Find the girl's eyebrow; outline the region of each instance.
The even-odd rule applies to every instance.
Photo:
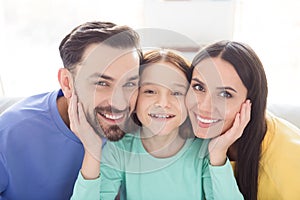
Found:
[[[188,87],[186,85],[178,83],[177,83],[172,84],[176,87],[180,87],[186,89]]]

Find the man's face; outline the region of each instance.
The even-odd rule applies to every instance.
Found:
[[[138,91],[139,60],[138,53],[133,49],[118,49],[103,45],[92,44],[86,49],[83,58],[83,62],[78,65],[75,77],[75,91],[77,94],[79,100],[82,104],[88,121],[95,131],[99,134],[113,141],[117,141],[123,137],[125,133],[125,128],[128,123],[129,117],[135,107]]]

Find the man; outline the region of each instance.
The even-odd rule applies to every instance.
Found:
[[[84,149],[82,144],[78,138],[70,129],[70,122],[68,114],[68,108],[71,96],[76,96],[81,104],[87,119],[91,126],[100,137],[112,140],[117,140],[123,137],[124,133],[121,129],[127,122],[136,102],[138,79],[138,69],[142,53],[139,49],[139,38],[136,32],[125,26],[118,26],[112,23],[102,22],[91,22],[80,25],[73,30],[62,41],[59,48],[64,67],[58,71],[58,79],[61,87],[59,91],[36,95],[25,99],[12,107],[0,116],[0,199],[25,199],[52,200],[69,199],[72,194],[74,184],[82,164]]]

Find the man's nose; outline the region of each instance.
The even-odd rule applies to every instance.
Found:
[[[111,99],[111,106],[116,109],[121,110],[125,110],[129,105],[128,106],[129,102],[128,97],[127,97],[122,89],[118,88],[116,89],[112,92]]]

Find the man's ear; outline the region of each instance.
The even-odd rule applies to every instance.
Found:
[[[72,95],[74,88],[74,82],[73,77],[71,73],[68,69],[64,68],[60,68],[58,72],[58,80],[61,88],[66,98],[70,98]]]

